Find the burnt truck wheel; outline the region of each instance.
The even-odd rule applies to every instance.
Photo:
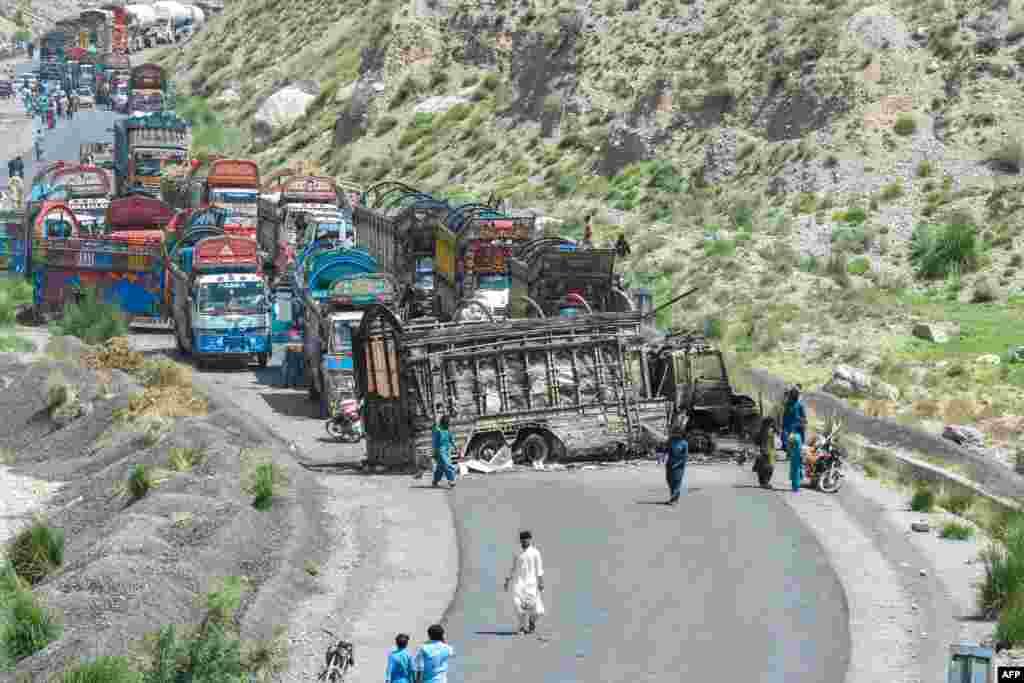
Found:
[[[546,462],[550,454],[551,449],[548,439],[536,432],[525,437],[521,443],[520,448],[523,460],[531,464],[541,463],[542,464]]]
[[[488,463],[505,445],[504,439],[495,434],[481,436],[476,440],[471,457]]]
[[[699,430],[693,430],[686,433],[685,436],[688,446],[690,452],[698,453],[703,453],[710,457],[714,455],[717,448],[714,440],[711,434],[707,432]]]

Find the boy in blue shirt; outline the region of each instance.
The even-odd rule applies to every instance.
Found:
[[[395,640],[397,649],[391,653],[388,660],[385,683],[413,683],[415,672],[413,659],[407,650],[409,636],[405,634],[398,634]]]
[[[417,673],[416,683],[447,683],[448,661],[455,654],[453,649],[444,640],[444,628],[438,624],[428,627],[428,637],[430,641],[421,647],[415,659],[415,666]]]

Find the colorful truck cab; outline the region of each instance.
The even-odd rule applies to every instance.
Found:
[[[180,208],[195,210],[208,207],[220,208],[226,211],[225,232],[256,239],[257,232],[260,179],[257,164],[250,160],[222,159],[216,158],[203,162],[193,159],[191,170],[183,177],[169,178],[165,186],[165,196],[173,195],[171,203]]]
[[[150,193],[159,194],[161,187],[161,177],[168,166],[186,163],[191,142],[191,132],[189,123],[169,112],[160,112],[152,114],[134,116],[117,121],[114,127],[114,145],[116,184],[116,195],[125,196],[134,188],[141,187]]]
[[[193,355],[201,367],[210,360],[246,360],[254,358],[265,368],[272,353],[271,328],[271,296],[263,275],[255,241],[251,239],[222,233],[223,213],[215,209],[205,209],[196,218],[212,214],[216,219],[199,225],[195,221],[167,253],[173,288],[172,303],[176,341],[180,351]]]
[[[111,190],[110,179],[107,173],[99,167],[82,165],[83,166],[66,166],[54,174],[52,183],[55,188],[63,188],[64,201],[74,211],[82,232],[94,236],[107,233],[107,212],[110,206]]]

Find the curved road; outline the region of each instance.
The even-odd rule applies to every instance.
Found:
[[[538,474],[520,473],[465,479],[455,492],[423,490],[422,495],[450,495],[458,521],[461,561],[458,592],[448,614],[449,636],[459,654],[450,676],[451,683],[526,680],[541,682],[602,681],[609,683],[691,679],[807,683],[841,681],[849,660],[848,618],[843,592],[819,545],[780,498],[785,492],[767,492],[751,486],[752,475],[741,467],[690,468],[690,492],[676,509],[659,504],[667,494],[660,468],[650,467]],[[275,387],[280,353],[267,370],[222,368],[197,372],[198,379],[292,442],[312,461],[357,460],[356,449],[329,442],[304,391]],[[549,615],[534,638],[507,637],[515,622],[508,595],[498,592],[523,527],[532,528],[547,565]],[[100,111],[83,113],[46,134],[46,161],[76,159],[81,142],[105,139],[118,115]],[[174,354],[171,335],[134,335],[138,346],[159,353]],[[34,163],[26,159],[26,178],[34,174]]]
[[[653,465],[636,468],[500,475],[466,480],[450,495],[456,514],[461,558],[458,593],[449,613],[449,640],[458,651],[449,678],[450,682],[502,681],[639,683],[672,680],[721,680],[772,683],[834,683],[844,679],[849,659],[848,616],[843,591],[820,546],[780,497],[791,493],[753,488],[749,470],[732,466],[690,468],[690,492],[676,509],[659,504],[667,495],[661,469]],[[510,595],[501,592],[501,582],[509,571],[521,528],[531,528],[546,565],[546,615],[535,637],[517,637]]]

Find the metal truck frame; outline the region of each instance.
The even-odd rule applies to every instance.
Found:
[[[462,457],[488,459],[506,446],[525,460],[539,463],[551,457],[573,459],[603,455],[650,454],[667,439],[670,402],[652,388],[640,314],[595,315],[571,319],[508,320],[498,324],[486,322],[404,324],[384,305],[368,308],[356,337],[355,349],[358,389],[365,402],[367,464],[397,467],[424,467],[432,458],[431,428],[442,414],[447,414]]]

